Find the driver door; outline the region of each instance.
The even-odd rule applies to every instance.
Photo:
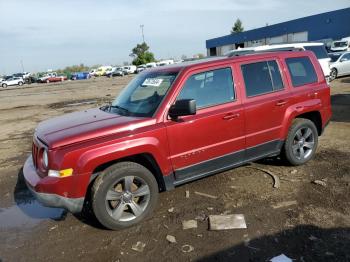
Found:
[[[197,111],[196,115],[185,116],[175,120],[168,119],[166,124],[170,153],[170,157],[173,167],[176,180],[184,180],[196,177],[204,176],[224,169],[241,161],[244,154],[245,141],[244,130],[244,117],[241,103],[234,88],[232,70],[231,65],[223,68],[216,68],[193,72],[186,77],[185,83],[182,87],[177,99],[196,99]]]

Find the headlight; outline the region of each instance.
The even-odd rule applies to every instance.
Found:
[[[44,149],[42,157],[42,160],[44,168],[47,168],[49,163],[48,162],[48,154],[46,149]]]

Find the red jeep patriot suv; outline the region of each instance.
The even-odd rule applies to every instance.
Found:
[[[107,228],[118,229],[137,224],[153,211],[156,205],[159,192],[172,189],[179,185],[266,157],[280,155],[292,165],[302,165],[315,155],[318,140],[331,116],[330,91],[316,57],[309,51],[285,51],[244,55],[237,57],[208,59],[147,70],[135,77],[110,105],[62,116],[40,123],[35,131],[31,154],[24,166],[24,174],[27,185],[40,202],[48,206],[65,208],[74,213],[81,211],[87,196],[91,196],[89,200],[96,218]]]

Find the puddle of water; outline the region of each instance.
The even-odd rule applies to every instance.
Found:
[[[44,207],[32,197],[33,198],[26,199],[25,201],[17,202],[17,205],[12,206],[8,208],[0,208],[0,230],[6,229],[21,228],[25,227],[30,228],[38,225],[41,221],[50,219],[59,221],[64,219],[67,213],[64,209]]]

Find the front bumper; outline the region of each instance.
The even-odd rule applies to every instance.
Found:
[[[73,213],[78,213],[82,210],[84,202],[84,197],[78,198],[71,198],[56,194],[55,193],[45,192],[45,183],[40,183],[46,178],[41,178],[36,172],[36,170],[33,164],[32,158],[33,157],[29,156],[24,165],[23,170],[24,178],[28,188],[39,202],[45,206],[52,207],[57,207],[64,208]],[[50,188],[52,188],[52,183],[50,183]],[[40,187],[40,193],[38,190]]]

